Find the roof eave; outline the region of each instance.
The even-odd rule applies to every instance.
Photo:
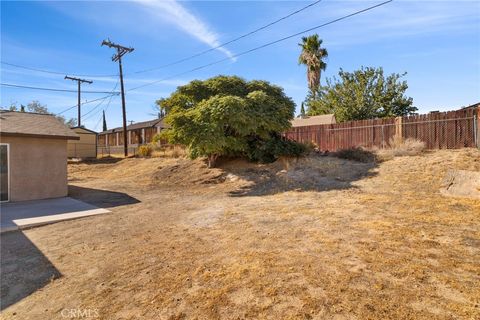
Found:
[[[0,136],[24,137],[39,138],[52,139],[73,140],[80,140],[80,136],[72,136],[56,135],[52,135],[32,134],[24,133],[4,132],[0,132]]]

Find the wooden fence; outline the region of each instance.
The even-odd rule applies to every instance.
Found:
[[[368,148],[376,147],[381,148],[388,147],[391,140],[395,135],[404,138],[413,138],[425,142],[427,149],[452,149],[479,146],[478,140],[479,132],[478,108],[470,108],[456,111],[432,113],[425,115],[419,115],[391,118],[351,121],[342,123],[299,127],[293,127],[283,134],[286,138],[305,143],[312,142],[316,144],[321,151],[333,151],[361,146]]]

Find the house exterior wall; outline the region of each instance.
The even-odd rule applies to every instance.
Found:
[[[81,128],[74,128],[73,131],[79,135],[80,140],[68,140],[67,147],[67,156],[70,158],[96,158],[97,154],[96,152],[97,150],[97,135],[94,133],[88,131]]]
[[[1,136],[1,142],[9,144],[10,187],[9,194],[10,201],[19,201],[39,199],[61,197],[66,196],[68,192],[67,179],[67,140],[61,139],[19,137]]]

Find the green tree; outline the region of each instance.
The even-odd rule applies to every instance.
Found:
[[[218,76],[203,81],[195,80],[186,85],[179,87],[169,98],[157,100],[157,104],[166,112],[166,122],[172,127],[161,135],[172,143],[182,144],[188,147],[189,154],[193,159],[202,156],[207,156],[209,167],[214,166],[217,158],[222,155],[240,155],[249,156],[254,148],[260,143],[274,139],[281,140],[279,134],[290,126],[290,120],[294,117],[295,103],[283,93],[283,89],[264,81],[254,80],[248,82],[241,78],[234,76]]]
[[[298,44],[302,50],[298,59],[298,63],[307,66],[307,80],[310,93],[315,100],[320,86],[321,71],[325,71],[327,65],[324,60],[328,57],[328,51],[324,48],[321,47],[323,40],[319,38],[319,34],[315,34],[307,37],[302,37],[302,42]]]
[[[339,78],[327,79],[327,85],[321,88],[321,95],[314,101],[310,102],[308,111],[310,115],[315,115],[333,112],[338,122],[387,117],[402,116],[414,113],[418,109],[413,104],[413,99],[404,95],[408,87],[407,82],[399,80],[407,73],[401,74],[394,73],[386,77],[384,75],[383,68],[363,67],[353,72],[347,72],[342,69],[339,72]]]
[[[311,93],[310,92],[307,96],[304,102],[302,102],[306,108],[307,112],[306,111],[307,115],[319,115],[330,114],[334,113],[334,110],[330,107],[332,106],[322,103],[322,100],[318,97],[323,93],[320,87],[319,89],[319,93],[320,93],[315,99]]]
[[[103,110],[103,125],[102,127],[103,131],[107,131],[107,125],[105,115],[105,110]]]
[[[301,105],[300,116],[303,117],[306,115],[305,106],[304,107],[304,102],[302,102]]]

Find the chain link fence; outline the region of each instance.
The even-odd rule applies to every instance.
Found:
[[[284,134],[285,137],[299,142],[316,144],[321,151],[335,151],[354,147],[377,148],[387,148],[398,139],[411,139],[422,141],[427,149],[455,149],[467,147],[480,147],[479,140],[479,126],[476,109],[440,113],[383,119],[377,119],[354,121],[336,124],[299,127],[293,128]]]
[[[97,157],[102,157],[119,156],[123,156],[124,154],[124,147],[123,145],[121,146],[98,146],[97,149]],[[131,156],[136,156],[138,153],[139,144],[134,146],[129,146],[127,147],[128,155]]]

